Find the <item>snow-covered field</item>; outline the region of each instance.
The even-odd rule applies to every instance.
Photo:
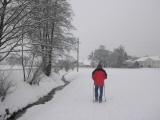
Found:
[[[108,75],[108,79],[106,82],[106,90],[107,102],[99,103],[93,103],[92,98],[93,100],[93,82],[91,78],[91,74],[93,69],[80,69],[80,73],[70,73],[67,79],[75,79],[61,91],[57,92],[53,99],[49,102],[43,105],[38,105],[28,110],[19,120],[160,120],[160,69],[106,69]]]

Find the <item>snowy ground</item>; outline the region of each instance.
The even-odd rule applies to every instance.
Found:
[[[81,69],[79,73],[70,74],[67,79],[76,79],[72,82],[61,91],[57,92],[53,99],[49,102],[43,105],[40,105],[33,107],[26,112],[19,120],[160,120],[160,89],[160,69],[106,69],[108,75],[108,79],[106,82],[106,90],[107,102],[100,103],[92,103],[93,93],[93,83],[91,79],[91,73],[93,69]]]

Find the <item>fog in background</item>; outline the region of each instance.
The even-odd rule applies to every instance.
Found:
[[[160,55],[160,0],[70,0],[72,5],[73,10],[75,15],[74,18],[74,24],[77,29],[76,34],[80,40],[80,59],[87,59],[88,55],[94,50],[99,47],[100,44],[105,45],[107,50],[112,50],[120,45],[124,46],[128,54],[137,56],[154,55]]]

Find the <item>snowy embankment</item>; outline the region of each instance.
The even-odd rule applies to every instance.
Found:
[[[63,74],[66,72],[62,71],[58,74],[57,74],[53,72],[52,73],[50,77],[44,76],[46,75],[41,75],[41,80],[39,84],[40,85],[32,85],[32,86],[27,83],[23,81],[23,75],[21,66],[13,66],[11,70],[9,66],[0,66],[1,70],[2,70],[9,73],[10,74],[8,77],[9,80],[12,81],[13,85],[14,85],[10,91],[13,91],[9,94],[8,94],[3,102],[0,102],[0,114],[2,117],[5,113],[5,110],[8,109],[10,114],[15,112],[27,106],[28,105],[33,103],[40,99],[42,97],[49,93],[52,89],[62,85],[64,85],[64,83],[61,79]]]
[[[70,79],[74,79],[75,80],[68,85],[62,90],[56,93],[56,94],[52,100],[43,105],[38,105],[28,109],[26,113],[21,117],[17,120],[160,120],[160,113],[159,115],[160,107],[160,69],[106,69],[108,76],[108,80],[104,83],[106,83],[106,92],[107,102],[99,103],[93,103],[92,98],[93,100],[93,82],[91,78],[91,74],[93,69],[80,69],[80,73],[71,74],[69,75]]]

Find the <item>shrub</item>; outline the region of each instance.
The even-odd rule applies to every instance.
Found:
[[[8,76],[1,72],[0,73],[0,100],[3,102],[7,94],[11,93],[10,89],[12,89],[10,88],[14,86],[11,81],[9,81],[7,80]]]

